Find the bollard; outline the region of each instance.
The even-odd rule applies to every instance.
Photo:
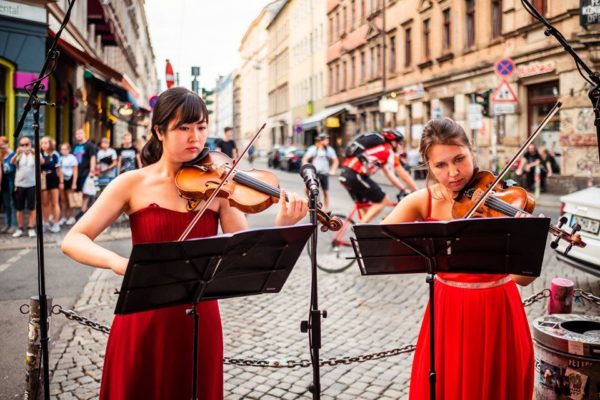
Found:
[[[41,336],[40,323],[40,304],[38,295],[30,297],[28,331],[28,344],[26,356],[26,390],[24,395],[24,399],[36,400],[44,396],[41,353],[41,344],[40,340]],[[52,302],[52,298],[47,296],[48,320],[48,330],[50,333],[50,325]]]
[[[574,293],[574,284],[570,279],[557,277],[551,280],[550,296],[548,300],[547,310],[548,314],[567,314],[571,313]]]

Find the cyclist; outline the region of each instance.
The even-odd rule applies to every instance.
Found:
[[[346,158],[343,162],[340,181],[355,202],[373,204],[361,216],[360,223],[367,223],[377,216],[384,208],[395,204],[370,176],[380,170],[392,184],[402,192],[406,191],[405,187],[393,173],[394,169],[398,175],[408,186],[411,192],[418,189],[408,172],[401,165],[397,152],[398,146],[404,138],[401,132],[391,129],[384,129],[379,134],[385,139],[382,144],[378,144],[364,149],[359,155]]]

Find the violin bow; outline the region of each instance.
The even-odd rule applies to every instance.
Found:
[[[227,172],[221,182],[216,188],[203,205],[202,207],[184,231],[177,241],[184,241],[187,237],[198,221],[202,216],[207,209],[210,204],[217,195],[222,187],[229,179],[231,175],[233,175],[240,160],[244,157],[248,150],[254,143],[257,139],[260,133],[262,132],[266,125],[266,123],[264,123],[255,134],[252,138],[249,143],[234,162],[231,168]]]
[[[503,179],[503,177],[512,166],[517,159],[522,155],[524,151],[535,139],[538,135],[559,110],[562,104],[559,100],[552,108],[541,123],[531,135],[523,144],[514,156],[498,175],[495,180],[491,183],[480,198],[475,203],[463,218],[466,219],[470,218],[475,212],[487,199],[498,182]]]

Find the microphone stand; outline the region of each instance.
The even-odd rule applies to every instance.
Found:
[[[317,264],[317,234],[318,236],[317,221],[318,198],[319,196],[318,191],[314,191],[308,190],[309,196],[309,204],[311,224],[316,228],[313,231],[309,245],[311,250],[310,254],[311,258],[311,299],[310,304],[309,319],[301,322],[301,332],[306,333],[308,332],[309,342],[313,372],[313,382],[308,388],[311,393],[314,400],[319,400],[321,391],[320,376],[320,360],[319,356],[321,345],[321,316],[326,319],[327,315],[326,310],[320,311],[318,307]]]
[[[571,46],[563,35],[542,15],[534,7],[529,0],[521,0],[525,10],[531,14],[535,18],[545,25],[547,29],[543,32],[547,36],[553,36],[573,58],[580,74],[592,87],[588,95],[591,101],[595,116],[594,124],[596,128],[597,141],[599,158],[600,158],[600,76],[591,70],[579,56]],[[588,77],[583,74],[582,69],[585,71]]]
[[[41,168],[39,139],[40,141],[40,126],[39,111],[41,106],[51,105],[37,97],[42,81],[51,74],[55,67],[59,54],[57,49],[59,37],[68,23],[75,0],[69,0],[69,5],[60,29],[56,32],[38,78],[26,86],[32,86],[26,105],[14,133],[15,142],[17,144],[28,113],[33,109],[33,130],[34,134],[33,147],[35,166],[35,200],[37,244],[38,278],[38,292],[40,308],[40,337],[44,390],[44,399],[50,399],[49,367],[48,330],[48,299],[46,294],[43,237],[43,227],[41,197]]]

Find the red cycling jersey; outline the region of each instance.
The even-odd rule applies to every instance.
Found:
[[[351,157],[347,158],[343,161],[342,166],[346,167],[362,175],[372,175],[380,168],[387,165],[390,168],[394,168],[400,165],[399,158],[395,151],[389,143],[384,143],[384,144],[372,147],[365,150],[361,155],[361,157]],[[368,162],[364,162],[360,158],[364,159]]]

